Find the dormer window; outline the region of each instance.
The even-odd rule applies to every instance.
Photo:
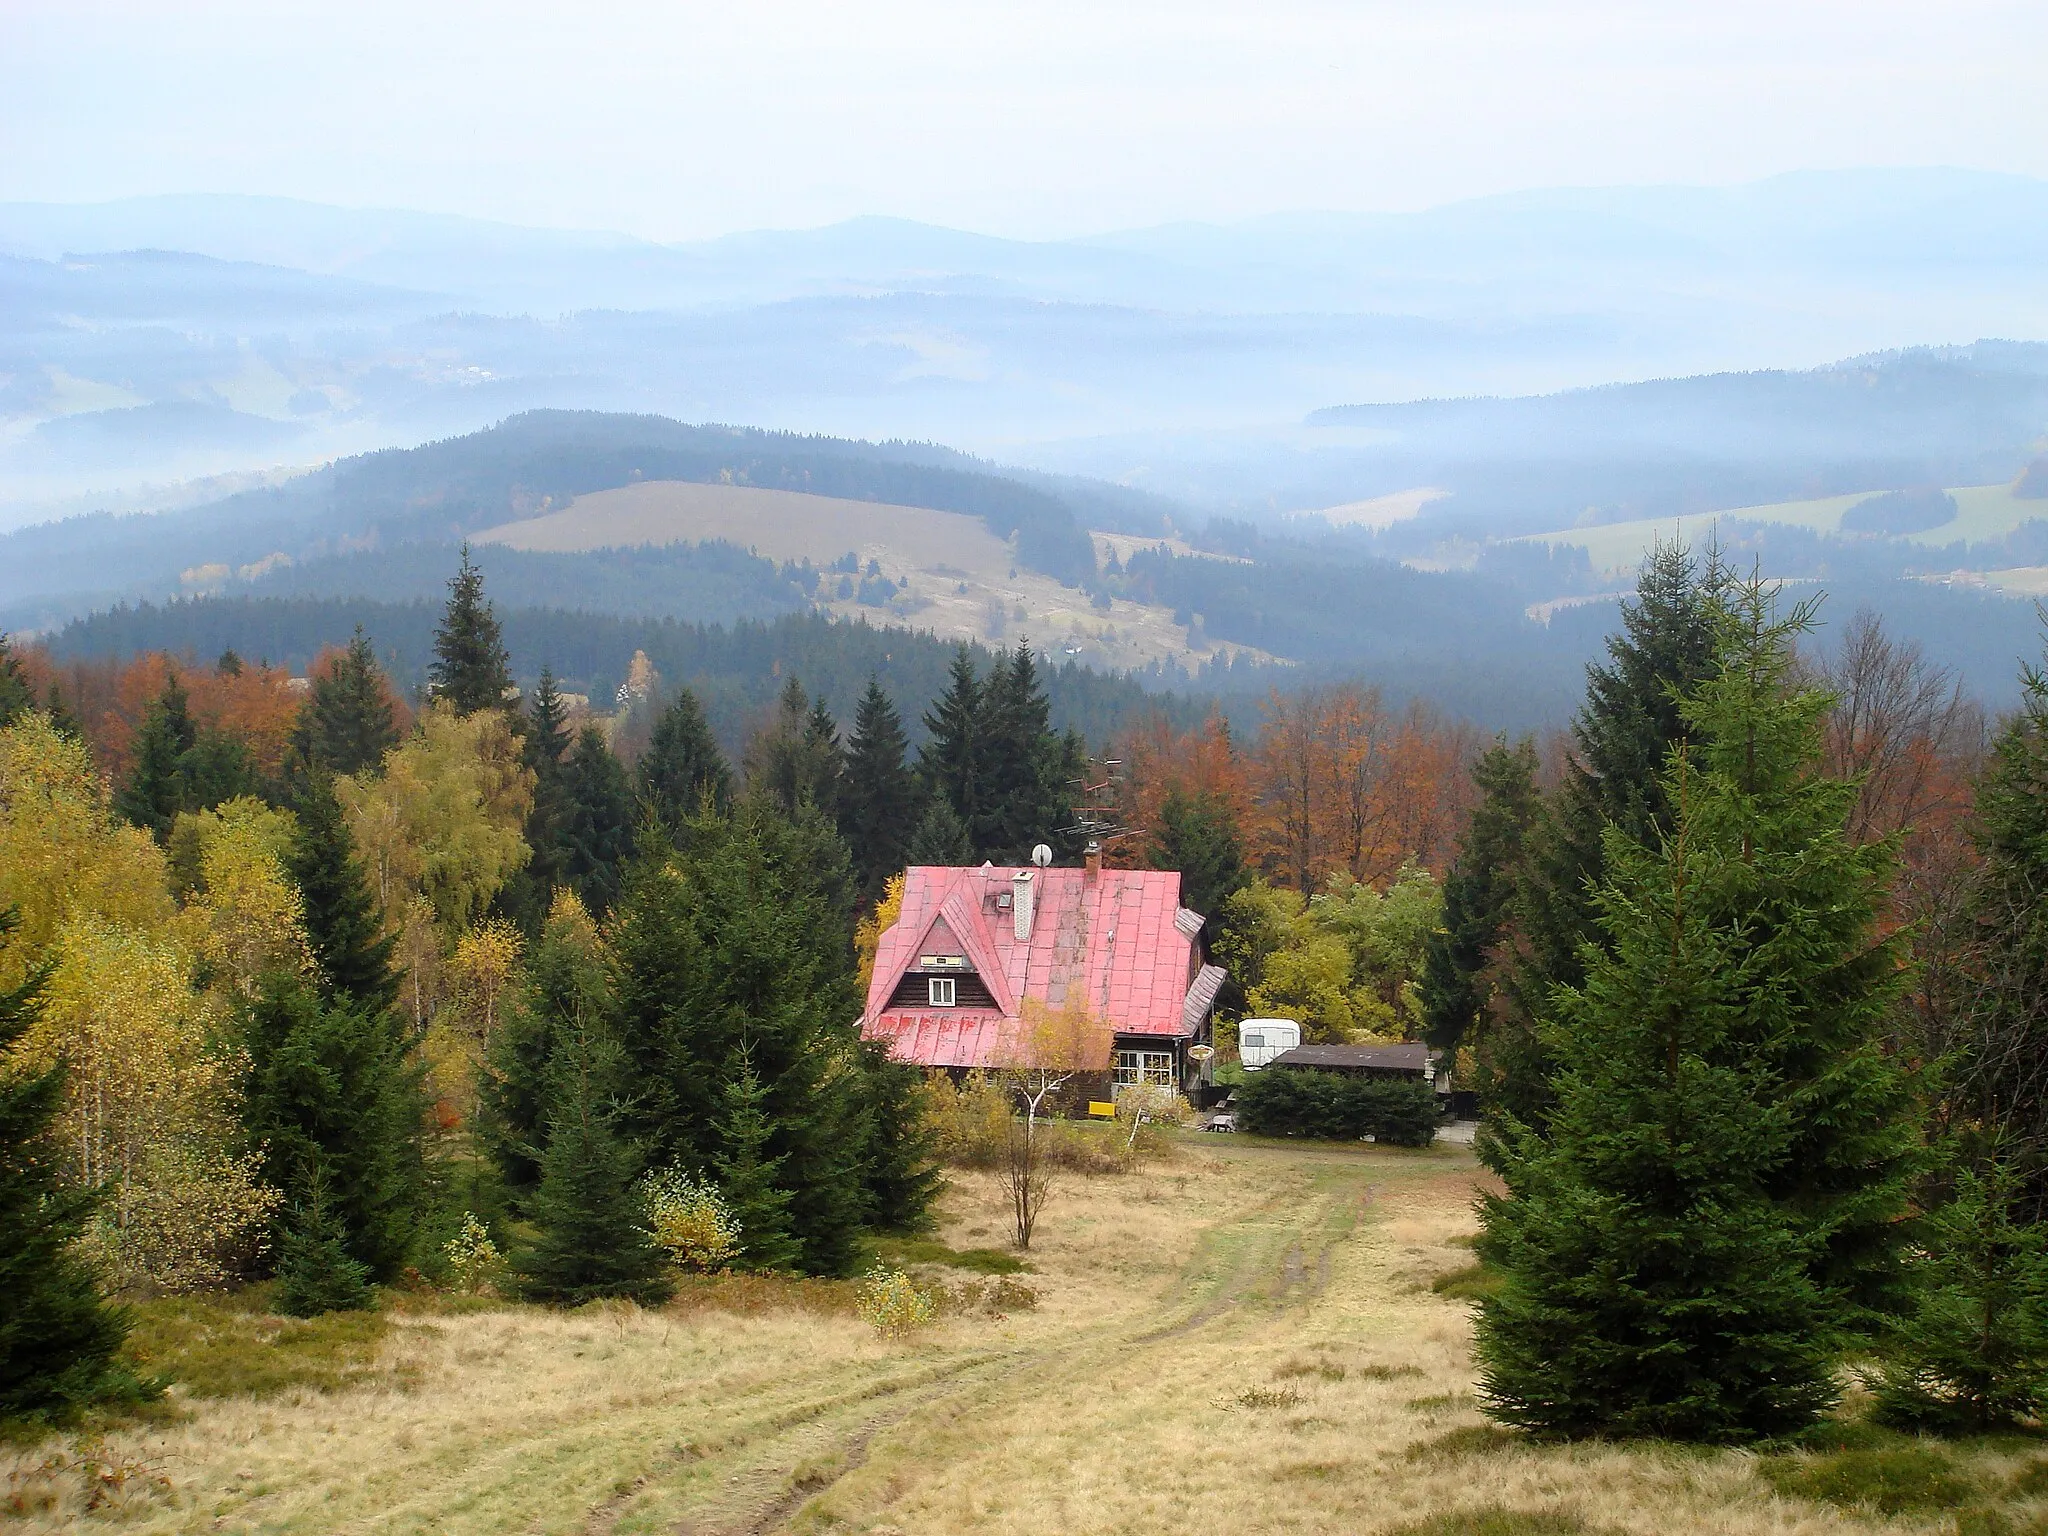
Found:
[[[927,978],[929,1006],[952,1008],[956,1001],[956,979],[952,977],[934,977]]]

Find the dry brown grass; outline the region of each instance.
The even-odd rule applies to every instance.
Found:
[[[525,1308],[390,1320],[385,1372],[370,1382],[185,1404],[181,1423],[133,1426],[87,1448],[101,1474],[76,1465],[78,1446],[55,1441],[11,1453],[12,1529],[133,1531],[762,1532],[784,1528],[899,1533],[1242,1532],[1775,1533],[1955,1531],[1955,1515],[1926,1511],[1889,1517],[1773,1491],[1807,1484],[1746,1454],[1615,1447],[1535,1448],[1489,1428],[1473,1404],[1468,1305],[1432,1292],[1433,1279],[1468,1264],[1475,1168],[1467,1151],[1270,1147],[1191,1138],[1179,1162],[1113,1177],[1070,1176],[1047,1211],[1031,1255],[1034,1307],[954,1306],[931,1331],[885,1343],[847,1313],[842,1287],[822,1283],[706,1282],[660,1313],[613,1306],[564,1315]],[[957,1174],[937,1238],[954,1250],[1002,1244],[1007,1202],[994,1175]],[[2004,1486],[2032,1459],[2026,1446],[1970,1452],[1975,1484]],[[936,1264],[928,1276],[958,1286],[967,1277]],[[2034,1507],[2008,1502],[2019,1531]]]

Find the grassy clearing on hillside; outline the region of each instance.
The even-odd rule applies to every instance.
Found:
[[[1861,492],[1849,495],[1737,508],[1711,513],[1644,519],[1530,535],[1529,542],[1585,547],[1596,572],[1632,574],[1656,542],[1678,539],[1699,548],[1719,520],[1788,525],[1826,534],[1838,532],[1843,513],[1874,493]],[[1901,536],[1901,541],[1929,548],[1999,539],[2028,520],[2048,517],[2048,501],[2015,498],[2008,483],[1949,489],[1958,506],[1958,517],[1939,527]]]
[[[690,1283],[670,1307],[593,1306],[570,1314],[505,1304],[424,1312],[410,1297],[375,1318],[287,1324],[256,1311],[257,1300],[156,1303],[143,1332],[178,1387],[172,1418],[15,1449],[0,1515],[23,1532],[337,1531],[762,1533],[785,1530],[900,1536],[1098,1532],[1356,1533],[1360,1536],[1662,1536],[1668,1532],[2010,1536],[2048,1531],[2048,1444],[2019,1437],[1944,1445],[1850,1424],[1757,1453],[1646,1445],[1540,1445],[1488,1422],[1478,1408],[1469,1349],[1471,1306],[1438,1283],[1471,1267],[1472,1197],[1482,1177],[1466,1148],[1414,1152],[1189,1138],[1178,1161],[1111,1176],[1064,1173],[1022,1275],[980,1272],[978,1253],[1005,1259],[1006,1195],[996,1174],[956,1170],[934,1235],[880,1248],[952,1299],[931,1328],[891,1341],[857,1320],[852,1282],[721,1276]],[[1025,1286],[1032,1306],[990,1305],[990,1288]]]
[[[757,487],[672,481],[653,481],[580,496],[559,511],[481,531],[472,542],[554,553],[723,539],[777,561],[808,560],[823,568],[851,551],[864,571],[870,561],[906,591],[884,608],[863,606],[851,595],[840,597],[836,573],[820,589],[819,606],[839,617],[906,623],[948,639],[976,639],[995,645],[1026,635],[1063,659],[1116,668],[1136,667],[1170,657],[1189,664],[1209,657],[1211,649],[1191,647],[1188,626],[1175,623],[1172,611],[1118,599],[1105,610],[1093,606],[1087,594],[1018,564],[1014,551],[977,518],[958,513]],[[1252,649],[1229,644],[1221,652],[1270,659]],[[1111,535],[1098,535],[1113,544],[1134,542]]]

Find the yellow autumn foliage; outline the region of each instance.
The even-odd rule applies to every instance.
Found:
[[[880,939],[900,919],[905,891],[905,875],[899,873],[889,878],[883,896],[873,913],[860,919],[856,926],[855,941],[858,963],[859,983],[863,999],[872,980]]]
[[[258,1182],[256,1157],[239,1150],[238,1085],[247,1065],[239,1052],[222,1045],[206,1003],[192,987],[193,957],[168,925],[156,935],[136,932],[88,915],[70,918],[57,933],[52,973],[39,1020],[15,1047],[18,1058],[32,1069],[65,1062],[65,1101],[55,1134],[73,1181],[107,1188],[91,1239],[110,1278],[119,1286],[182,1290],[222,1283],[252,1256],[279,1196]]]
[[[305,974],[313,967],[301,894],[284,867],[279,834],[288,840],[290,818],[253,801],[237,799],[222,806],[201,828],[197,838],[199,883],[185,914],[196,950],[214,972],[217,984],[245,998],[254,997],[258,977],[271,968]]]
[[[459,717],[445,700],[436,700],[409,739],[386,754],[380,775],[362,774],[337,779],[336,788],[387,927],[398,930],[415,896],[427,900],[445,939],[451,940],[479,917],[498,890],[531,856],[521,832],[532,803],[534,776],[520,761],[520,747],[503,712],[490,709]]]
[[[149,932],[169,922],[174,914],[163,853],[147,833],[116,820],[84,746],[53,728],[46,714],[31,711],[0,733],[0,907],[18,907],[21,924],[14,941],[0,952],[0,988],[15,985],[42,958],[66,921],[78,916]]]

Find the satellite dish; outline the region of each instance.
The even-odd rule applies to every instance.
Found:
[[[1049,867],[1053,859],[1053,850],[1048,844],[1040,843],[1033,848],[1031,855],[1032,863],[1040,868]]]

